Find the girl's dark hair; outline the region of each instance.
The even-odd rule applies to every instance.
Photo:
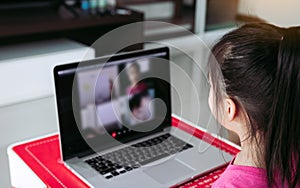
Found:
[[[291,187],[295,187],[300,185],[300,98],[300,27],[285,28],[281,28],[265,23],[255,23],[251,24],[247,24],[223,36],[220,40],[213,48],[209,63],[209,75],[215,95],[215,105],[218,106],[225,94],[236,102],[238,108],[245,112],[248,121],[247,125],[249,132],[249,138],[256,142],[257,146],[260,150],[258,156],[264,156],[260,163],[266,167],[269,187],[276,186],[283,186],[284,183]],[[276,179],[280,178],[282,185],[276,185]]]

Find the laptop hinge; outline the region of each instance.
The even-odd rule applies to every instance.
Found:
[[[166,127],[168,128],[164,128],[163,131],[166,132],[170,132],[171,131],[171,127]]]

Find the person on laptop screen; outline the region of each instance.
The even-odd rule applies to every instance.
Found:
[[[149,87],[146,82],[147,79],[141,79],[141,69],[138,61],[136,61],[126,65],[126,71],[130,84],[126,89],[126,92],[128,96],[129,100],[129,106],[131,113],[131,124],[136,124],[150,119],[153,112],[153,107],[151,107],[151,101],[154,97],[153,94],[154,90]],[[139,61],[143,63],[143,61],[147,62],[146,58],[145,60]]]
[[[135,95],[133,94],[144,92],[146,89],[147,91],[147,86],[145,82],[141,80],[141,76],[140,67],[138,63],[139,62],[132,62],[134,63],[127,64],[126,71],[127,69],[127,74],[130,81],[130,85],[127,88],[127,94],[130,95]]]

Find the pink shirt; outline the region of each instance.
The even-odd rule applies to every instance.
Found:
[[[223,173],[217,181],[213,184],[212,188],[244,188],[251,187],[260,188],[264,188],[268,187],[267,183],[267,179],[266,172],[264,169],[253,167],[248,166],[244,166],[229,164],[225,171]]]
[[[251,187],[258,188],[266,188],[268,187],[267,180],[267,174],[265,169],[254,167],[248,166],[234,165],[232,159],[232,161],[220,177],[212,186],[212,188],[253,188]],[[300,185],[298,185],[297,188],[300,188]],[[285,186],[283,187],[287,187],[289,186]]]
[[[136,95],[134,94],[140,93],[147,90],[147,85],[145,83],[141,82],[137,84],[133,87],[128,87],[127,90],[127,94],[132,95]]]

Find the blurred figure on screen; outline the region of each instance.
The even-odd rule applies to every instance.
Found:
[[[147,90],[147,86],[145,82],[141,81],[141,73],[139,64],[136,62],[128,64],[126,68],[128,77],[130,82],[130,85],[127,87],[126,92],[127,94],[131,96],[137,93],[139,93],[143,92]]]
[[[132,123],[136,123],[146,121],[150,119],[152,111],[150,105],[151,98],[146,90],[145,92],[138,93],[131,96],[129,100],[129,107],[132,113],[133,118],[134,122]]]

